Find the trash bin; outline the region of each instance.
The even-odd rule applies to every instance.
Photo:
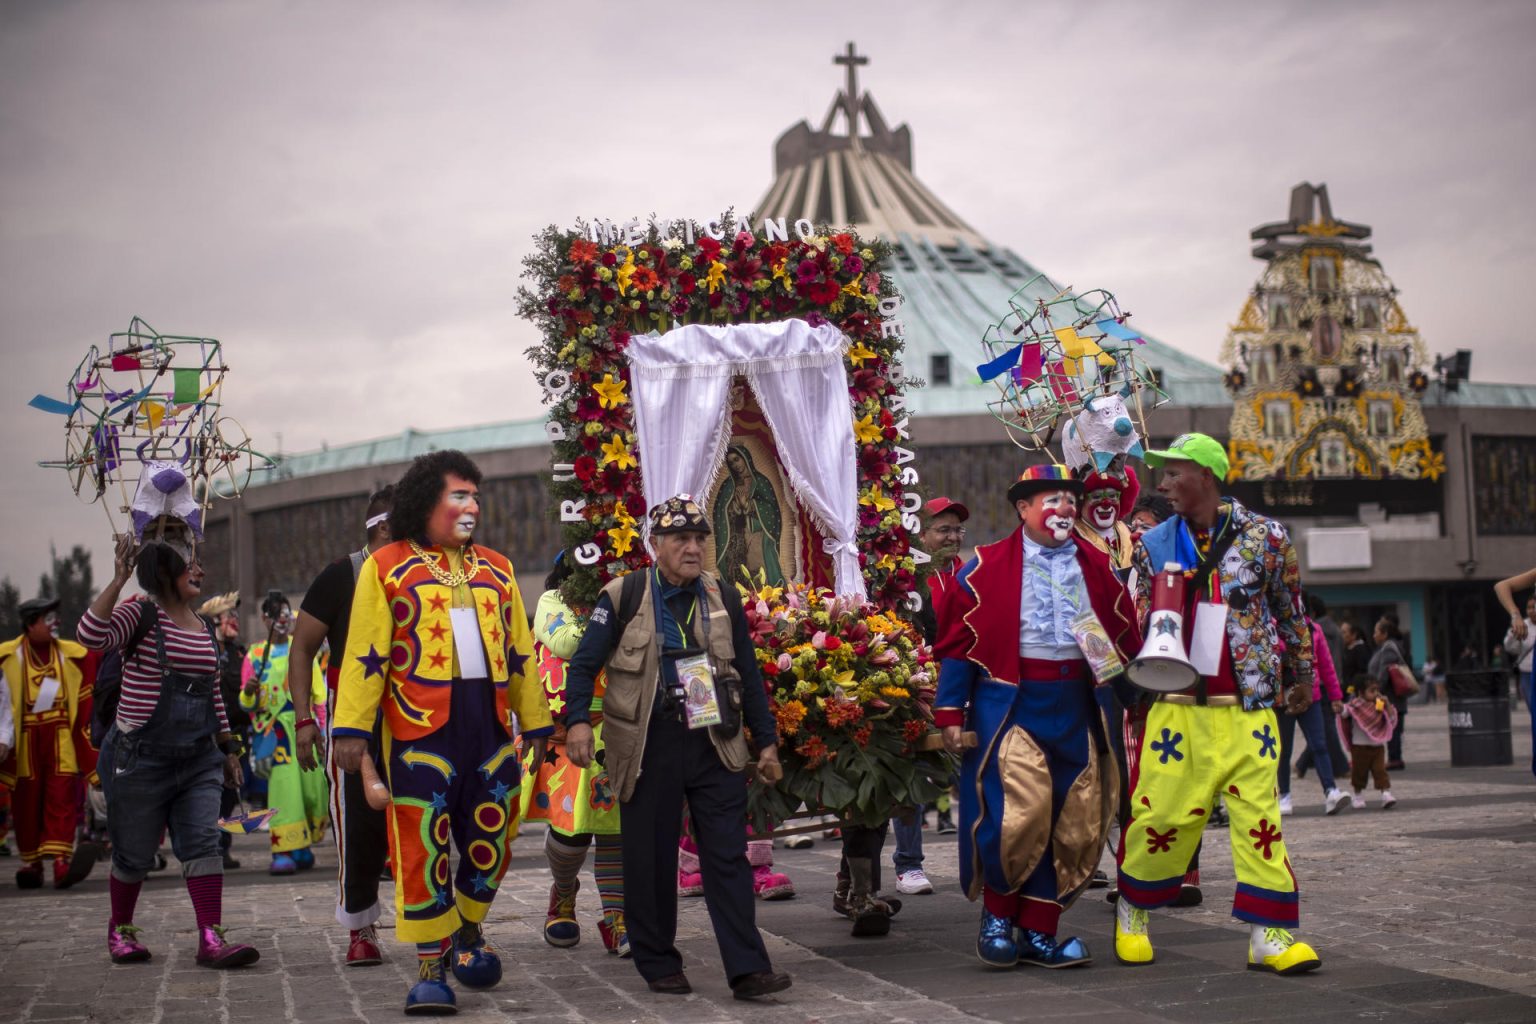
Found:
[[[1513,759],[1508,681],[1504,671],[1490,668],[1448,671],[1446,680],[1452,767],[1512,765]]]

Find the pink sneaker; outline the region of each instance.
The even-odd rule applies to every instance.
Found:
[[[695,897],[703,895],[703,883],[702,874],[695,871],[691,872],[680,869],[678,873],[678,895],[685,897]]]
[[[217,969],[227,969],[245,966],[255,963],[260,957],[259,951],[248,945],[227,943],[224,938],[225,930],[221,925],[199,927],[199,946],[196,958],[197,965]]]
[[[795,896],[795,887],[787,875],[773,871],[771,865],[760,865],[754,868],[753,886],[756,896],[760,899],[767,901],[791,899]]]
[[[108,945],[110,958],[113,963],[132,963],[149,961],[151,957],[150,951],[136,940],[142,930],[131,924],[116,924],[109,922]]]

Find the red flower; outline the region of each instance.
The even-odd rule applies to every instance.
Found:
[[[779,263],[787,258],[789,251],[787,244],[774,242],[765,246],[762,252],[762,257],[765,264],[770,267],[777,267]]]
[[[678,287],[680,292],[685,295],[693,293],[696,289],[697,284],[696,279],[692,274],[684,273],[678,277]]]
[[[631,282],[637,291],[644,292],[654,290],[660,283],[659,275],[649,267],[639,266],[634,271],[631,277]]]
[[[615,253],[611,251],[607,251],[602,254],[601,259],[603,266],[611,268],[617,265],[617,258]]]
[[[835,301],[840,291],[839,287],[835,281],[818,281],[808,285],[805,290],[807,296],[810,300],[818,305],[825,306]]]
[[[845,257],[851,255],[854,250],[854,245],[852,237],[846,233],[840,233],[830,237],[830,243]]]
[[[928,731],[927,723],[921,719],[911,719],[903,725],[903,737],[908,744],[914,743],[923,737]]]
[[[711,262],[717,258],[722,248],[721,242],[706,235],[698,240],[699,254],[700,258],[695,264]]]
[[[853,738],[857,746],[863,748],[867,746],[873,731],[873,724],[867,722],[854,731]]]
[[[568,257],[573,263],[580,264],[590,263],[597,256],[598,247],[595,243],[588,240],[578,238],[573,241],[568,251]]]
[[[595,477],[598,471],[596,459],[589,455],[584,455],[577,458],[574,463],[574,473],[578,479],[584,483],[589,482]]]
[[[578,420],[585,422],[595,421],[602,418],[603,412],[599,398],[595,395],[588,394],[577,400],[575,408],[575,415]]]
[[[762,260],[745,256],[743,256],[730,263],[728,267],[730,275],[733,279],[744,284],[749,283],[756,277],[762,265]]]
[[[616,289],[609,285],[604,285],[600,290],[600,297],[602,302],[609,305],[618,299],[618,294]]]
[[[740,231],[734,236],[733,245],[733,251],[739,254],[743,252],[756,241],[750,232],[744,231]]]
[[[581,446],[584,451],[594,453],[600,450],[602,443],[602,437],[583,434],[580,441]]]
[[[800,262],[796,269],[797,283],[803,286],[816,279],[820,272],[818,266],[814,261],[807,259]]]

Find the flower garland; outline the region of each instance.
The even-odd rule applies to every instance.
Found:
[[[861,241],[853,232],[821,233],[807,239],[772,240],[744,231],[718,241],[694,225],[687,238],[662,237],[654,226],[639,244],[601,244],[581,232],[550,227],[540,234],[523,272],[532,285],[518,289],[519,314],[537,325],[544,339],[526,352],[546,388],[555,471],[550,486],[553,507],[564,521],[564,538],[574,573],[560,588],[567,605],[579,611],[591,608],[606,581],[649,563],[636,523],[645,513],[624,350],[633,332],[663,331],[688,323],[727,324],[802,318],[814,325],[832,321],[850,340],[846,361],[858,454],[860,499],[857,537],[868,594],[882,608],[895,608],[916,585],[908,537],[901,527],[903,489],[894,402],[908,384],[898,371],[902,340],[881,330],[880,301],[897,298],[893,281],[884,271],[890,252],[887,243]]]
[[[933,730],[932,708],[937,672],[932,653],[909,623],[872,605],[793,583],[783,587],[762,586],[745,594],[743,607],[778,728],[785,777],[776,787],[751,786],[748,805],[758,829],[793,816],[800,804],[839,811],[849,821],[874,827],[888,818],[895,807],[931,803],[946,790],[954,762],[944,752],[919,750],[919,741]]]

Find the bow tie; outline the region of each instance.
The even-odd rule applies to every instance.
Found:
[[[1030,544],[1032,549],[1031,554],[1037,557],[1053,560],[1060,560],[1075,557],[1076,547],[1070,540],[1059,547],[1052,547],[1036,544],[1031,540]]]

